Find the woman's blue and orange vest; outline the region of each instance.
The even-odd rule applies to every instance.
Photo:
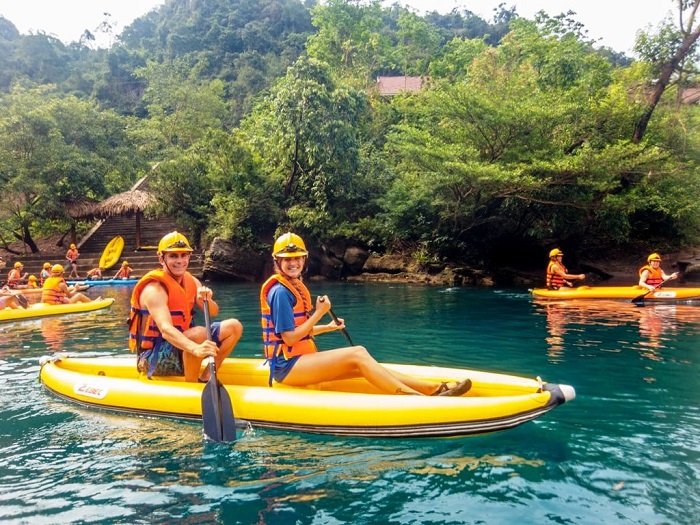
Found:
[[[647,278],[645,282],[648,285],[655,287],[659,285],[663,282],[663,275],[662,271],[660,267],[655,269],[649,265],[646,265],[639,269],[639,277],[641,278],[642,273],[646,270],[649,272],[649,276]]]
[[[305,308],[305,304],[311,305],[311,297],[307,288],[302,284],[297,288],[285,277],[279,274],[273,274],[262,286],[260,296],[262,332],[265,358],[271,362],[271,370],[274,365],[274,361],[280,356],[286,359],[296,356],[317,352],[317,348],[310,334],[307,334],[293,345],[286,345],[280,336],[276,334],[272,320],[270,307],[267,301],[267,296],[271,288],[278,283],[284,286],[294,295],[296,302],[293,308],[295,328],[307,321],[310,315]]]
[[[66,296],[65,292],[59,288],[59,284],[66,281],[62,276],[58,277],[53,276],[46,279],[42,287],[41,302],[49,304],[64,304],[64,300]]]
[[[548,289],[558,289],[565,285],[565,279],[561,276],[553,272],[552,268],[555,263],[561,268],[564,273],[567,273],[567,269],[560,263],[554,261],[550,261],[547,268],[546,279],[546,285]]]
[[[181,285],[168,273],[160,269],[149,272],[138,281],[132,293],[130,315],[127,321],[129,328],[129,347],[132,352],[136,350],[138,354],[153,347],[162,336],[156,324],[150,315],[147,309],[142,309],[140,305],[140,295],[146,285],[152,282],[158,282],[166,288],[168,296],[168,306],[172,319],[173,325],[178,329],[183,332],[192,326],[193,316],[197,287],[194,277],[187,271],[183,277],[183,284]]]

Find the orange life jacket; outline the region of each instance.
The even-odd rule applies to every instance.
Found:
[[[98,277],[102,277],[102,273],[100,269],[98,268],[94,268],[87,272],[87,277],[98,276]]]
[[[11,288],[15,287],[21,283],[21,276],[22,278],[21,270],[14,268],[8,272],[7,285]]]
[[[649,265],[646,265],[639,269],[639,273],[640,279],[642,274],[646,269],[649,273],[649,274],[645,282],[648,285],[652,286],[656,286],[660,285],[663,281],[663,273],[660,267],[655,269]]]
[[[79,252],[75,249],[69,249],[66,254],[66,258],[70,263],[74,263],[77,259],[79,256]]]
[[[115,278],[121,278],[128,279],[132,271],[130,267],[126,266],[122,266],[117,273]]]
[[[287,278],[279,274],[273,274],[262,286],[260,296],[262,333],[265,358],[272,361],[281,355],[286,359],[296,356],[317,352],[317,348],[310,334],[307,334],[291,346],[285,344],[280,336],[276,334],[271,315],[270,306],[267,301],[267,296],[271,288],[278,283],[284,286],[294,295],[296,302],[293,308],[295,328],[299,326],[309,318],[310,313],[306,311],[304,304],[311,304],[311,297],[307,288],[301,282],[298,290]]]
[[[60,283],[65,282],[65,279],[61,276],[53,276],[46,279],[42,288],[41,302],[49,304],[65,304],[66,292],[59,288]]]
[[[547,288],[552,289],[558,289],[565,285],[565,279],[561,276],[553,272],[553,267],[555,263],[561,268],[564,273],[567,273],[567,269],[560,263],[554,261],[550,261],[547,268],[546,279],[546,284]]]
[[[197,284],[193,276],[187,271],[183,277],[183,284],[181,285],[168,273],[161,269],[146,273],[136,284],[132,293],[130,315],[127,321],[129,325],[129,348],[139,354],[143,351],[154,347],[156,342],[163,337],[147,309],[142,309],[140,305],[140,295],[146,285],[152,282],[158,282],[167,289],[168,299],[168,306],[173,324],[176,328],[183,332],[193,325],[193,315],[197,289]]]

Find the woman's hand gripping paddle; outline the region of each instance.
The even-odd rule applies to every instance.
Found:
[[[631,302],[638,305],[638,306],[642,303],[643,303],[645,298],[650,294],[655,291],[672,278],[667,278],[669,279],[664,280],[652,289],[632,299]]]
[[[236,437],[235,419],[229,394],[222,384],[217,380],[215,360],[209,356],[208,363],[210,370],[210,378],[202,391],[202,418],[205,437],[210,441],[221,442],[234,441]],[[212,341],[210,313],[208,299],[203,302],[207,339]]]

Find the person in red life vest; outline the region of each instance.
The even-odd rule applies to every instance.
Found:
[[[546,288],[555,290],[559,289],[563,286],[573,287],[572,280],[584,280],[586,276],[583,274],[569,274],[562,262],[564,253],[560,249],[556,248],[549,252],[549,262],[546,273]]]
[[[675,272],[672,274],[668,275],[661,269],[660,264],[662,260],[658,253],[653,253],[648,256],[646,265],[639,269],[639,286],[649,289],[651,291],[660,287],[663,281],[677,279],[679,273]]]
[[[91,302],[90,298],[79,292],[77,287],[68,287],[63,275],[65,270],[61,264],[54,264],[51,269],[51,275],[44,283],[42,290],[41,302],[49,304],[71,304],[81,302]]]
[[[75,244],[72,243],[69,248],[66,254],[66,258],[70,267],[70,272],[68,278],[79,279],[77,268],[77,260],[79,256],[79,253]]]
[[[46,279],[48,279],[51,275],[51,267],[52,267],[51,263],[47,262],[45,262],[40,273],[40,286],[43,287],[43,285]]]
[[[128,261],[123,261],[121,266],[114,276],[113,279],[120,279],[124,280],[129,279],[132,272],[132,270],[129,265]]]
[[[89,280],[100,280],[103,278],[103,274],[104,268],[100,267],[90,269],[87,273],[86,279]]]
[[[7,282],[7,286],[11,288],[17,288],[24,284],[28,277],[28,273],[21,274],[24,267],[21,262],[18,261],[14,263],[13,269],[8,272]]]
[[[194,307],[203,310],[206,299],[212,317],[218,314],[219,308],[213,298],[213,292],[187,271],[192,250],[186,236],[174,230],[160,240],[157,254],[162,268],[147,273],[136,284],[132,293],[129,323],[129,348],[137,353],[137,369],[149,377],[155,376],[184,375],[187,382],[207,382],[211,372],[207,365],[200,374],[202,362],[205,358],[214,357],[217,368],[232,351],[242,334],[242,325],[237,319],[229,319],[212,323],[211,330],[212,340],[207,340],[206,327],[194,326]]]
[[[302,281],[302,275],[308,254],[303,239],[290,231],[279,237],[274,244],[272,255],[276,271],[262,286],[260,295],[262,330],[265,356],[270,366],[270,387],[273,380],[286,385],[301,386],[342,378],[362,377],[383,392],[397,394],[462,396],[471,388],[470,379],[451,385],[423,380],[402,375],[384,368],[361,346],[353,346],[318,352],[313,337],[325,333],[345,329],[344,320],[338,319],[338,325],[334,321],[320,326],[319,321],[330,311],[331,303],[327,295],[317,297],[314,309],[310,293]]]

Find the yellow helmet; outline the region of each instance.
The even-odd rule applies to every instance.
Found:
[[[128,261],[124,260],[122,263],[122,266],[129,266],[129,265]]]
[[[76,249],[76,245],[73,243],[70,244],[70,249]]]
[[[158,245],[158,254],[169,252],[193,252],[188,240],[184,235],[176,231],[173,231],[162,238]]]
[[[30,281],[37,281],[37,277],[34,275],[30,275],[28,279]]]
[[[52,274],[53,273],[63,273],[64,271],[64,270],[63,266],[59,264],[56,264],[51,267]]]
[[[300,236],[290,232],[287,232],[279,237],[275,242],[272,253],[273,257],[280,257],[287,258],[304,256],[308,256],[308,252],[303,241]]]
[[[43,269],[50,269],[51,267],[51,263],[47,262],[46,261],[43,265]]]
[[[553,258],[563,254],[563,253],[560,249],[556,248],[554,249],[552,249],[549,253],[549,258]]]
[[[18,261],[14,263],[14,268],[23,268],[23,264],[20,262]]]
[[[657,253],[653,253],[649,255],[647,259],[647,262],[655,261],[659,261],[660,262],[662,260],[659,254]]]

